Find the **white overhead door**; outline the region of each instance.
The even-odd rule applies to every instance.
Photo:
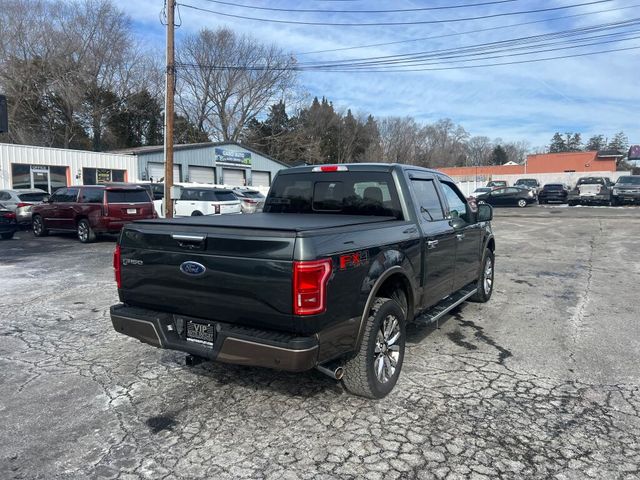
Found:
[[[271,182],[270,181],[271,177],[270,176],[270,172],[258,171],[252,171],[252,186],[260,186],[269,187]]]
[[[213,167],[209,167],[189,166],[189,182],[198,183],[202,183],[215,184],[215,171]]]
[[[157,181],[164,177],[165,175],[164,163],[154,163],[150,162],[147,167],[148,175],[148,179],[153,179],[151,180]],[[173,182],[181,182],[180,173],[180,165],[174,164],[173,169]]]
[[[245,171],[241,169],[231,169],[223,168],[223,182],[225,185],[236,186],[245,186]]]

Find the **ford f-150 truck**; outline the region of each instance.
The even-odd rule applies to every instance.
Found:
[[[353,164],[298,167],[280,171],[275,177],[262,214],[139,221],[124,227],[114,253],[114,266],[120,302],[110,309],[115,330],[157,347],[185,351],[191,359],[206,359],[299,372],[316,368],[343,382],[350,392],[372,398],[383,398],[395,386],[404,360],[407,322],[434,322],[464,300],[488,301],[493,289],[495,243],[491,227],[492,209],[488,204],[472,208],[451,179],[439,172],[413,166],[378,164]]]
[[[576,187],[568,193],[567,201],[570,206],[579,205],[589,205],[594,204],[611,205],[612,183],[608,177],[581,177],[577,182]]]

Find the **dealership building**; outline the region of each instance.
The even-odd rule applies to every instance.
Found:
[[[162,146],[140,147],[121,151],[105,153],[10,144],[0,144],[0,188],[39,188],[50,193],[61,187],[75,185],[88,185],[112,182],[159,181],[164,177],[164,155]],[[276,173],[288,165],[237,143],[208,143],[176,145],[174,155],[174,182],[191,182],[229,185],[234,186],[253,186],[268,187]]]
[[[276,173],[283,168],[288,168],[287,164],[238,143],[228,142],[222,143],[209,142],[203,143],[176,145],[174,149],[174,182],[182,182],[205,183],[235,186],[253,186],[268,187]],[[146,146],[116,152],[137,156],[137,167],[141,180],[148,180],[157,181],[164,177],[164,152],[162,146]]]

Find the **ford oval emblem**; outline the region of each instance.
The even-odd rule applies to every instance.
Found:
[[[192,276],[199,276],[204,274],[206,270],[205,266],[199,263],[192,261],[186,261],[181,264],[180,267],[181,272],[187,275]]]

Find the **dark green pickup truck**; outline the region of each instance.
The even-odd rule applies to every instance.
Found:
[[[113,258],[121,303],[110,308],[114,329],[157,347],[186,351],[192,359],[205,359],[300,372],[316,368],[343,382],[349,392],[377,399],[387,395],[396,384],[404,360],[406,323],[434,321],[465,300],[486,302],[493,289],[495,244],[490,223],[493,214],[490,205],[471,206],[450,178],[434,170],[404,165],[368,164],[296,167],[278,172],[265,203],[264,213],[134,222],[123,229]]]

